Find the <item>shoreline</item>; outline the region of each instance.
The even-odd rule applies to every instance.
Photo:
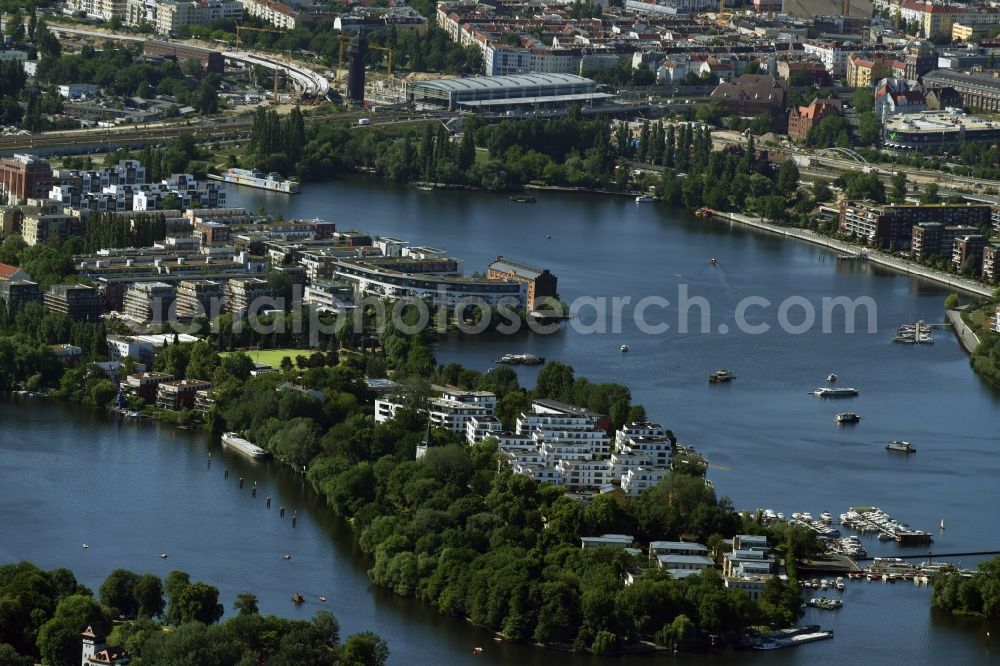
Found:
[[[814,244],[839,253],[856,256],[863,249],[866,253],[866,260],[897,272],[929,280],[973,295],[991,297],[993,289],[967,279],[941,272],[903,260],[886,256],[880,251],[866,248],[843,241],[825,237],[811,231],[772,224],[742,214],[712,210],[708,213],[709,217],[724,219],[760,230]]]

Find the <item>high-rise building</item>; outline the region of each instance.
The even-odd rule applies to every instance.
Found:
[[[348,98],[352,103],[363,104],[365,91],[365,58],[367,42],[362,36],[358,36],[350,42],[350,58],[348,74]]]
[[[224,283],[210,280],[184,280],[177,285],[176,308],[176,314],[181,317],[207,317],[210,321],[218,317],[218,315],[225,311],[225,290]]]
[[[104,296],[94,288],[90,286],[78,284],[60,284],[51,286],[48,292],[44,293],[43,300],[44,304],[47,309],[65,314],[73,319],[94,322],[98,321],[104,310]]]
[[[124,313],[129,319],[141,323],[154,322],[159,323],[167,321],[170,310],[176,298],[176,290],[174,286],[163,282],[140,282],[133,285],[126,293],[124,297]]]

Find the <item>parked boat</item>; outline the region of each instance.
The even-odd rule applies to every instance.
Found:
[[[886,450],[908,453],[914,453],[916,450],[914,446],[909,442],[896,440],[891,442],[886,445]]]
[[[226,432],[221,436],[221,440],[224,445],[254,459],[261,459],[266,458],[270,455],[268,451],[255,445],[233,432]]]
[[[858,395],[859,391],[855,388],[847,387],[821,387],[811,392],[818,397],[830,398],[851,397]]]
[[[249,170],[236,168],[230,168],[220,176],[211,173],[208,178],[219,180],[224,182],[277,192],[292,194],[299,192],[299,182],[292,180],[282,179],[280,174],[273,172],[266,174],[256,169]]]
[[[630,350],[629,349],[628,345],[623,345],[625,344],[621,345],[620,350],[622,352],[627,352]]]
[[[646,195],[635,196],[635,203],[646,203],[653,202],[657,201],[656,197],[648,194],[644,194]]]
[[[835,419],[836,423],[841,424],[847,424],[856,423],[860,421],[860,417],[858,414],[851,412],[841,412],[836,415]]]
[[[535,356],[534,354],[527,353],[525,354],[504,354],[501,358],[494,361],[494,363],[501,364],[519,364],[532,365],[544,363],[544,358]]]
[[[734,378],[733,372],[723,369],[712,373],[709,377],[709,383],[726,383],[732,381]]]
[[[514,195],[509,198],[510,201],[516,203],[534,204],[536,201],[535,197],[529,196],[518,195]]]

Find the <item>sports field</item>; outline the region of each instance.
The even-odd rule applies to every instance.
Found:
[[[283,348],[279,349],[262,349],[260,350],[252,349],[246,352],[254,361],[271,366],[275,368],[279,368],[282,358],[286,356],[290,358],[294,364],[296,355],[308,356],[316,350],[310,349],[298,349]],[[224,355],[230,352],[223,352]]]

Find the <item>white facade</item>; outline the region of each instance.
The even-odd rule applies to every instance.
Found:
[[[857,47],[849,47],[833,42],[803,41],[803,52],[817,57],[823,64],[830,76],[835,79],[846,77],[847,73],[847,62],[850,54],[857,51]]]
[[[496,395],[490,392],[457,390],[445,387],[440,397],[429,399],[427,411],[431,425],[442,428],[461,437],[466,437],[469,423],[473,418],[482,419],[492,416],[496,403]],[[404,404],[395,399],[385,398],[375,400],[375,412],[374,416],[376,423],[384,423],[395,417],[397,411],[403,408]]]

